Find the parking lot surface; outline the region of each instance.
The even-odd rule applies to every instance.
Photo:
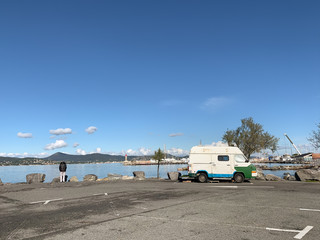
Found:
[[[319,239],[320,233],[320,183],[284,182],[263,182],[255,181],[238,184],[228,182],[222,183],[182,183],[163,180],[131,181],[120,181],[93,183],[82,182],[78,183],[32,184],[17,184],[0,186],[0,239],[179,239],[183,238],[204,239],[304,239]]]

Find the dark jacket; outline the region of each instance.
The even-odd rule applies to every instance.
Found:
[[[67,166],[65,162],[61,162],[59,166],[59,171],[61,172],[65,172],[67,168]]]

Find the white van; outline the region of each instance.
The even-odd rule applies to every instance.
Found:
[[[192,147],[189,158],[189,167],[188,174],[190,178],[196,178],[200,182],[207,182],[208,178],[213,179],[233,179],[235,182],[240,183],[246,179],[250,179],[255,178],[257,174],[255,166],[249,163],[244,155],[238,147],[230,147],[200,146]]]

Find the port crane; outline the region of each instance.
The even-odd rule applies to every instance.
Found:
[[[301,154],[301,153],[292,141],[286,133],[284,133],[284,136],[288,137],[287,138],[293,146],[300,156]]]

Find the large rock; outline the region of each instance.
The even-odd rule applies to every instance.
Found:
[[[128,176],[124,175],[126,176],[122,176],[122,180],[131,180],[135,178],[132,176]]]
[[[0,186],[4,185],[3,184],[1,180],[1,177],[0,179]]]
[[[95,175],[93,174],[87,174],[89,175],[85,175],[83,179],[83,181],[95,181],[99,178]]]
[[[257,173],[257,177],[254,179],[259,180],[266,180],[265,176],[262,170],[262,169],[257,167],[256,169]]]
[[[300,169],[302,170],[298,170],[295,174],[296,179],[299,181],[309,181],[307,180],[316,181],[320,181],[320,170],[318,169]]]
[[[284,173],[283,179],[289,181],[296,181],[296,180],[295,176],[293,176],[289,173]]]
[[[296,181],[296,177],[291,175],[290,175],[287,180],[290,181]]]
[[[76,176],[72,176],[74,177],[71,177],[69,181],[72,182],[79,182],[78,178]]]
[[[28,184],[35,183],[43,183],[45,180],[45,176],[46,176],[45,174],[37,173],[34,173],[26,175],[26,181]]]
[[[59,183],[60,181],[60,175],[59,177],[53,178],[52,182],[50,183]],[[69,181],[68,180],[68,176],[66,174],[65,178],[65,182]]]
[[[167,174],[169,179],[173,181],[178,181],[178,180],[181,175],[181,173],[177,172],[168,172]]]
[[[110,174],[109,172],[108,176],[108,180],[117,180],[122,179],[122,175],[118,174]]]
[[[266,181],[280,181],[283,180],[279,177],[272,174],[267,174],[265,177]]]
[[[283,179],[285,180],[289,180],[290,175],[291,177],[290,173],[287,172],[283,174]]]
[[[54,177],[51,183],[59,183],[60,181],[60,177],[56,177],[55,179]]]
[[[137,179],[141,180],[145,179],[145,172],[143,171],[134,171],[133,174],[135,179]]]
[[[108,181],[110,179],[107,177],[103,178],[102,178],[95,180],[98,182]]]

